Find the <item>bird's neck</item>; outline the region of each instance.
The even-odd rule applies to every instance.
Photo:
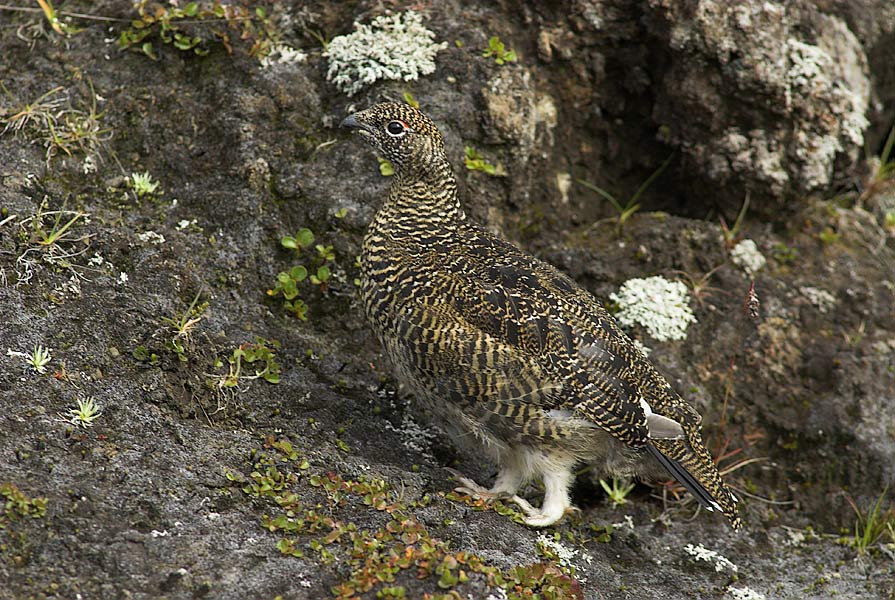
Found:
[[[406,226],[408,233],[419,231],[420,227],[452,230],[461,225],[466,220],[466,216],[460,205],[457,189],[457,184],[449,162],[445,159],[437,159],[429,162],[417,164],[413,169],[400,169],[396,172],[386,200],[376,216],[376,221],[393,233],[397,233]]]

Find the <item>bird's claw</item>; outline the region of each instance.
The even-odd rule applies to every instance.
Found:
[[[496,500],[500,500],[509,498],[508,494],[504,492],[495,492],[484,487],[478,484],[473,480],[466,477],[459,472],[450,468],[445,468],[454,478],[461,485],[454,488],[455,492],[469,495],[477,499],[480,499],[490,503]]]

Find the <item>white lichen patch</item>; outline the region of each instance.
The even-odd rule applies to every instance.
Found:
[[[575,560],[579,559],[590,565],[594,559],[590,554],[585,551],[568,548],[552,536],[545,533],[540,533],[536,541],[537,550],[540,554],[546,557],[556,560],[561,568],[569,574],[573,574],[582,570],[580,566],[576,564]],[[577,580],[581,583],[586,583],[586,579],[582,578],[578,575]]]
[[[835,307],[837,301],[833,295],[826,291],[821,289],[809,286],[800,286],[799,291],[804,297],[822,313],[826,313]]]
[[[137,233],[136,238],[140,241],[144,243],[148,243],[153,245],[157,245],[164,244],[166,240],[165,240],[164,236],[154,231],[144,231],[146,232]]]
[[[383,79],[392,80],[414,81],[421,75],[428,75],[435,71],[435,56],[448,44],[435,42],[435,33],[424,26],[421,15],[413,10],[393,15],[376,17],[369,25],[355,23],[354,33],[333,38],[324,54],[330,60],[326,78],[350,97],[366,86]]]
[[[738,567],[725,557],[719,553],[715,551],[707,549],[701,544],[694,546],[691,544],[687,544],[684,549],[689,554],[694,557],[696,561],[702,561],[709,562],[713,564],[717,572],[721,572],[727,570],[733,573],[738,573]]]
[[[299,50],[283,44],[275,44],[267,55],[260,59],[260,63],[263,68],[269,68],[276,65],[285,65],[305,62],[307,54]]]
[[[729,587],[727,590],[727,596],[733,600],[766,600],[765,595],[756,591],[755,591],[748,587],[738,588]]]
[[[619,306],[619,310],[615,317],[624,328],[641,324],[654,339],[661,341],[685,339],[687,327],[697,321],[689,305],[689,294],[686,286],[680,281],[669,281],[659,275],[650,278],[628,280],[622,285],[618,293],[611,294],[609,298]]]
[[[800,98],[825,98],[828,109],[832,114],[825,119],[816,121],[816,131],[796,131],[795,153],[804,164],[801,174],[806,188],[814,188],[828,183],[836,154],[847,150],[846,143],[853,148],[862,147],[864,132],[870,123],[865,116],[868,105],[866,95],[858,95],[843,81],[830,75],[837,72],[836,61],[824,48],[791,38],[786,41],[787,56],[790,66],[787,73],[789,86],[786,92],[786,102],[788,106],[801,104]]]
[[[737,244],[730,252],[731,260],[751,277],[759,270],[765,266],[766,260],[753,240],[749,239],[744,239]]]
[[[385,424],[385,428],[399,434],[402,443],[407,449],[418,453],[428,458],[433,458],[431,452],[431,446],[436,436],[436,432],[417,423],[413,418],[409,412],[405,412],[402,419],[400,426],[396,427],[386,420]]]

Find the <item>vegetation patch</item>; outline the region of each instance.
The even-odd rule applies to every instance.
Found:
[[[234,51],[234,43],[247,48],[247,54],[254,57],[263,58],[271,52],[279,40],[279,33],[264,7],[250,8],[250,4],[224,4],[216,0],[212,2],[190,2],[181,7],[145,0],[141,0],[135,5],[138,15],[118,38],[118,48],[123,49],[134,49],[154,60],[159,59],[153,39],[178,50],[202,56],[208,54],[213,41],[220,43],[231,55]]]
[[[282,247],[296,251],[296,256],[301,257],[305,250],[313,249],[307,263],[294,266],[290,269],[279,273],[274,287],[266,291],[269,296],[276,296],[281,295],[284,299],[284,306],[288,312],[303,321],[307,321],[308,305],[300,296],[300,286],[304,286],[303,282],[307,282],[323,291],[327,290],[332,274],[331,266],[336,256],[332,245],[314,244],[315,236],[309,228],[302,228],[294,235],[283,236],[280,241]]]
[[[45,516],[48,500],[44,497],[29,497],[14,484],[10,482],[0,483],[0,495],[4,500],[4,506],[3,511],[0,515],[0,529],[5,529],[9,523],[20,518],[41,518]]]
[[[532,599],[583,599],[582,587],[553,559],[513,568],[504,572],[471,553],[453,550],[446,542],[433,537],[413,514],[413,509],[427,506],[432,499],[428,496],[408,505],[400,500],[383,479],[347,480],[335,472],[316,473],[307,459],[287,440],[268,436],[261,450],[252,452],[253,469],[248,477],[227,473],[228,479],[238,483],[245,494],[275,504],[277,509],[262,518],[263,527],[279,536],[276,547],[282,554],[327,565],[338,565],[339,582],[330,589],[335,598],[355,598],[375,590],[378,598],[406,598],[409,590],[400,582],[411,578],[433,581],[444,592],[426,595],[433,600],[464,597],[456,588],[474,580],[511,600]],[[382,526],[365,529],[340,517],[341,508],[362,505],[381,515]],[[299,494],[292,490],[299,483],[318,490],[319,502],[308,502],[309,493]]]
[[[85,100],[73,101],[68,90],[61,86],[54,87],[34,100],[0,113],[0,124],[4,125],[2,133],[20,134],[45,148],[45,157],[48,165],[59,153],[69,156],[79,154],[85,157],[84,168],[85,172],[93,171],[103,143],[111,139],[111,130],[104,127],[102,122],[104,113],[98,110],[99,96],[90,83],[90,97]],[[14,107],[17,101],[4,85],[2,89]]]

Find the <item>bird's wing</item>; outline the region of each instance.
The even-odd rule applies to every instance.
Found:
[[[650,426],[638,386],[636,350],[630,340],[620,331],[600,304],[565,275],[549,265],[522,253],[501,240],[486,236],[470,244],[480,255],[477,260],[467,261],[464,268],[449,268],[453,282],[450,303],[471,329],[488,335],[490,348],[513,361],[534,366],[527,369],[562,385],[562,393],[542,396],[542,409],[573,409],[578,415],[590,420],[626,444],[636,447],[643,446],[649,440]]]

